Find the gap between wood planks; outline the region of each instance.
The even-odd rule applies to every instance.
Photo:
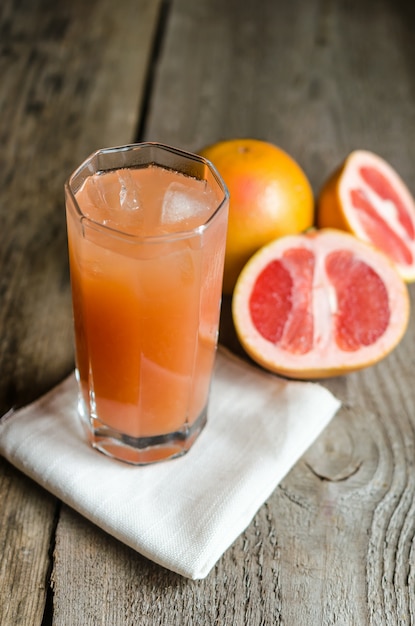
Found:
[[[44,611],[42,619],[41,626],[52,626],[53,620],[53,608],[54,590],[51,582],[54,560],[54,554],[56,542],[56,532],[59,520],[62,505],[60,501],[57,500],[51,536],[51,540],[49,548],[49,566],[47,572],[46,572],[45,587],[47,589],[45,603]]]
[[[142,102],[141,107],[141,114],[139,115],[137,127],[134,139],[135,142],[140,142],[144,139],[151,99],[157,64],[160,54],[163,39],[168,21],[172,0],[162,0],[158,21],[151,53],[145,82]]]

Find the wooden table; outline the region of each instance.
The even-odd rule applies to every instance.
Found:
[[[219,139],[243,136],[263,138],[282,146],[300,162],[317,192],[327,175],[354,148],[368,148],[388,159],[415,193],[415,8],[411,0],[306,0],[101,0],[1,0],[0,19],[0,414],[31,401],[59,381],[73,368],[72,328],[63,197],[63,180],[93,149],[138,140],[157,140],[195,151]],[[305,456],[299,461],[205,580],[192,583],[150,562],[103,533],[0,458],[0,625],[216,625],[407,625],[415,623],[415,331],[413,314],[407,334],[397,349],[380,364],[358,373],[321,382],[342,400],[343,408]],[[224,301],[221,341],[240,353],[229,318],[229,301]],[[415,289],[409,288],[414,306]]]

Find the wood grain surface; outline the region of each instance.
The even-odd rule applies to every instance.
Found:
[[[195,151],[219,139],[246,135],[275,142],[299,160],[317,194],[322,182],[350,151],[360,147],[375,151],[393,164],[415,194],[415,6],[404,0],[291,1],[273,0],[159,0],[67,2],[3,0],[0,10],[0,346],[0,414],[41,394],[73,368],[71,319],[62,188],[65,177],[92,149],[138,139],[157,140]],[[342,399],[342,409],[320,437],[288,475],[204,581],[188,581],[151,563],[97,528],[0,460],[0,625],[104,625],[339,625],[408,626],[415,623],[415,326],[412,314],[408,331],[398,348],[379,364],[361,372],[320,382]],[[224,299],[219,340],[241,354],[231,323],[229,299]],[[411,304],[415,308],[415,289],[410,287]]]

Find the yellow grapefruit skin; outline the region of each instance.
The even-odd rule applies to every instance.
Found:
[[[395,348],[404,334],[409,321],[410,307],[407,287],[386,256],[373,247],[345,232],[333,229],[325,229],[297,235],[283,237],[268,244],[255,253],[244,267],[237,281],[232,299],[232,315],[238,338],[246,353],[260,365],[270,371],[290,378],[311,379],[331,377],[355,371],[377,363]]]
[[[224,293],[231,294],[239,274],[245,264],[255,251],[275,238],[304,231],[312,226],[314,221],[314,201],[312,189],[306,175],[294,159],[278,147],[270,143],[256,139],[232,139],[215,143],[201,150],[200,154],[212,162],[224,180],[230,192],[230,202],[223,289]]]
[[[349,232],[362,240],[372,244],[388,256],[406,283],[415,281],[415,201],[410,191],[396,171],[383,159],[370,151],[356,150],[349,155],[335,172],[327,180],[320,191],[317,202],[316,223],[319,228],[335,228]]]

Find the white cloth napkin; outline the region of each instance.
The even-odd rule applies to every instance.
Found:
[[[332,418],[341,404],[326,389],[316,383],[290,382],[266,373],[219,348],[217,355],[207,425],[190,451],[183,457],[154,465],[135,467],[108,458],[89,447],[76,414],[77,392],[74,375],[28,407],[7,414],[0,421],[0,453],[19,469],[98,526],[153,561],[186,577],[197,579],[204,578],[224,552],[248,525],[258,509]]]

